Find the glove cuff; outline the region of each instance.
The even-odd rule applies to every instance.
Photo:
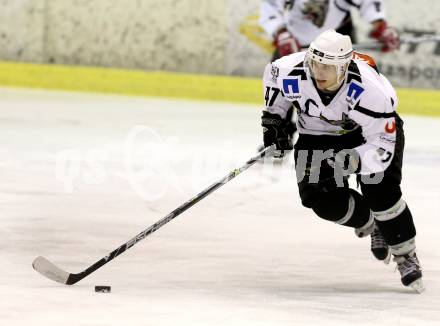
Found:
[[[266,111],[263,111],[263,114],[261,118],[262,122],[261,126],[281,126],[284,122],[284,121],[279,115],[270,113]]]

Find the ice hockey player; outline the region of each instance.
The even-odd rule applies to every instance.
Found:
[[[308,47],[311,41],[324,31],[330,29],[334,29],[340,33],[351,37],[352,43],[356,41],[355,33],[350,13],[351,8],[357,8],[363,20],[371,24],[371,30],[369,36],[383,43],[382,52],[396,51],[400,44],[399,34],[395,28],[388,25],[385,14],[383,0],[262,0],[260,7],[260,23],[273,42],[275,49],[272,57],[272,61],[289,54],[300,51],[301,47]],[[287,114],[288,119],[292,120],[288,125],[289,141],[293,142],[294,134],[296,130],[292,109]]]
[[[382,52],[392,51],[398,48],[400,44],[399,35],[396,29],[387,24],[383,0],[262,0],[260,7],[260,24],[273,41],[275,48],[272,61],[286,55],[299,51],[302,47],[306,47],[319,35],[326,30],[333,29],[342,34],[350,36],[354,43],[356,39],[350,12],[351,8],[356,8],[359,12],[364,21],[371,24],[369,36],[383,43]]]
[[[404,144],[403,122],[396,112],[398,101],[395,91],[387,79],[379,73],[372,57],[353,52],[351,39],[331,29],[320,34],[310,45],[307,51],[285,56],[266,66],[263,79],[264,83],[265,107],[262,117],[264,146],[276,145],[276,156],[282,156],[286,150],[292,149],[288,144],[286,129],[286,113],[292,105],[297,109],[299,135],[294,152],[299,193],[303,205],[313,210],[320,218],[353,228],[359,237],[371,236],[371,252],[376,258],[388,263],[393,254],[403,285],[412,287],[419,292],[423,291],[422,272],[415,250],[415,240],[416,232],[411,211],[402,196],[401,187]],[[349,175],[355,175],[362,194],[348,186]]]

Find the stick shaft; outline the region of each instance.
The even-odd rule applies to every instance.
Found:
[[[181,205],[164,217],[149,227],[138,234],[134,237],[99,260],[80,273],[74,274],[70,274],[66,282],[68,285],[74,284],[86,277],[124,252],[169,222],[200,201],[211,193],[237,176],[237,175],[246,170],[262,158],[274,150],[274,146],[267,147],[261,151],[255,156],[248,160],[245,164],[238,168],[233,170],[227,175],[202,191],[194,197]]]

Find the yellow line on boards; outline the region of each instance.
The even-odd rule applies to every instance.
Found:
[[[250,78],[226,76],[220,76],[147,71],[92,67],[7,62],[0,62],[0,85],[4,86],[36,88],[54,90],[59,90],[106,93],[141,96],[153,96],[199,100],[234,102],[263,105],[264,100],[261,80],[257,78]],[[434,90],[398,89],[399,103],[398,113],[436,116],[440,116],[440,92]]]

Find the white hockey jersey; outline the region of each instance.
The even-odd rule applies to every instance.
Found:
[[[349,13],[351,8],[354,7],[358,9],[363,20],[368,23],[381,19],[385,19],[384,5],[382,0],[262,0],[260,8],[260,23],[263,28],[271,39],[280,28],[285,26],[289,31],[297,40],[301,46],[307,46],[319,35],[323,32],[329,29],[338,29],[341,25]]]
[[[356,53],[349,66],[346,78],[340,89],[327,105],[324,104],[313,82],[308,69],[304,64],[305,52],[300,52],[283,57],[267,65],[264,72],[263,82],[265,101],[267,111],[285,118],[289,109],[293,105],[298,114],[297,125],[299,134],[340,136],[361,128],[365,143],[355,148],[361,158],[361,174],[369,174],[384,171],[389,165],[394,154],[396,138],[396,108],[398,103],[396,92],[387,79],[378,72],[371,57]]]

